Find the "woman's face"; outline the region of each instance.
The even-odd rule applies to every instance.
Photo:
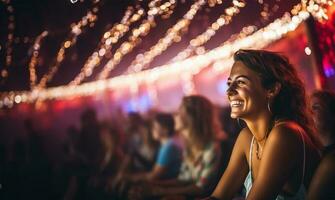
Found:
[[[158,122],[154,121],[152,127],[152,135],[154,140],[159,141],[161,138],[161,136],[165,130],[162,127]]]
[[[242,62],[238,61],[233,64],[227,83],[229,87],[227,91],[228,100],[229,100],[231,108],[231,117],[234,118],[248,119],[252,119],[260,112],[267,111],[267,91],[262,87],[260,78],[258,74],[247,67],[242,63]]]
[[[181,105],[178,110],[176,114],[174,115],[175,125],[175,130],[179,132],[184,132],[181,130],[185,130],[187,127],[186,117],[187,115],[185,109],[183,105]]]
[[[315,125],[319,132],[320,131],[326,129],[327,129],[327,125],[329,122],[330,117],[334,117],[329,115],[332,115],[326,110],[324,105],[322,101],[317,97],[312,97],[311,99],[311,103],[313,115],[312,115]]]

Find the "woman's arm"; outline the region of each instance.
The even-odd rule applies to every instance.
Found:
[[[196,196],[203,195],[204,190],[194,184],[188,184],[188,185],[169,187],[155,186],[151,188],[151,195],[149,196],[161,196],[180,195],[189,195]]]
[[[151,181],[159,179],[164,175],[167,171],[166,167],[162,167],[162,166],[156,164],[153,169],[149,172],[138,173],[130,175],[129,178],[130,180],[134,182],[143,181]]]
[[[248,129],[243,129],[238,137],[234,146],[232,154],[228,165],[224,173],[214,191],[211,196],[215,197],[219,199],[232,199],[233,197],[238,191],[242,186],[247,175],[249,169],[248,164],[246,157],[246,150],[248,153],[252,136]]]
[[[320,199],[334,199],[335,197],[335,190],[334,192],[335,184],[335,151],[334,153],[328,154],[322,161],[316,171],[314,175],[308,191],[307,199],[309,200]]]
[[[291,122],[290,124],[280,125],[274,128],[270,133],[263,150],[263,154],[260,162],[257,177],[254,177],[253,185],[246,199],[275,199],[277,196],[283,189],[284,184],[293,176],[297,173],[301,174],[299,181],[302,181],[302,177],[303,151],[303,142],[297,126]],[[302,182],[298,183],[302,185]]]
[[[173,178],[175,179],[160,180],[156,180],[148,181],[149,184],[157,186],[166,187],[172,187],[183,186],[187,184],[186,182],[178,180],[177,178]]]
[[[195,195],[199,193],[200,188],[194,187],[186,182],[180,181],[177,179],[168,179],[170,180],[153,181],[147,182],[143,182],[143,184],[134,187],[130,189],[129,193],[128,191],[128,196],[131,200],[132,198],[139,199],[145,199],[149,197],[172,196],[170,195],[190,194]]]
[[[133,151],[132,157],[133,155],[133,159],[137,160],[139,162],[148,169],[150,169],[153,165],[154,164],[154,160],[149,160],[142,155],[136,151],[134,153]]]

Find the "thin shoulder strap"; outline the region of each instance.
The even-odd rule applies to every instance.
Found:
[[[254,140],[254,136],[253,136],[251,141],[249,153],[249,166],[251,172],[252,170],[252,155]]]
[[[304,153],[303,158],[303,166],[302,183],[303,185],[305,172],[306,154],[306,148],[304,136],[301,128],[299,128],[299,131],[302,139],[303,147],[303,155]]]
[[[304,180],[305,171],[306,155],[306,151],[304,135],[302,131],[302,129],[300,126],[298,129],[302,139],[303,147],[303,166],[302,179],[301,183],[303,184]],[[280,124],[285,123],[285,121],[279,121],[275,126],[279,125]]]

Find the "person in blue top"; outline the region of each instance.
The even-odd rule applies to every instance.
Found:
[[[227,82],[228,86],[227,95],[231,108],[231,117],[245,122],[246,126],[240,133],[236,141],[228,166],[216,188],[209,199],[232,199],[244,184],[246,192],[245,199],[250,200],[270,200],[305,199],[306,192],[320,159],[314,135],[312,120],[308,110],[304,86],[293,66],[289,63],[288,59],[276,53],[263,50],[239,50],[234,55],[234,62]]]
[[[169,114],[158,114],[155,118],[153,124],[152,135],[153,133],[153,138],[161,143],[161,146],[159,150],[155,168],[154,171],[166,171],[165,175],[161,177],[165,179],[170,178],[175,178],[178,174],[181,163],[182,157],[182,150],[180,142],[179,143],[178,138],[174,137],[174,122],[173,117]]]
[[[149,181],[161,179],[166,179],[175,178],[178,174],[181,163],[182,157],[182,149],[181,145],[178,140],[174,136],[175,131],[174,128],[174,120],[172,114],[163,113],[158,113],[154,117],[152,125],[152,130],[153,138],[159,142],[160,146],[156,162],[152,170],[148,172],[140,173],[133,174],[128,177],[132,182],[143,181]]]

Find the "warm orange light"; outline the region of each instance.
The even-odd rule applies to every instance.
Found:
[[[66,41],[64,44],[65,49],[66,48],[69,48],[71,45],[71,41]]]

